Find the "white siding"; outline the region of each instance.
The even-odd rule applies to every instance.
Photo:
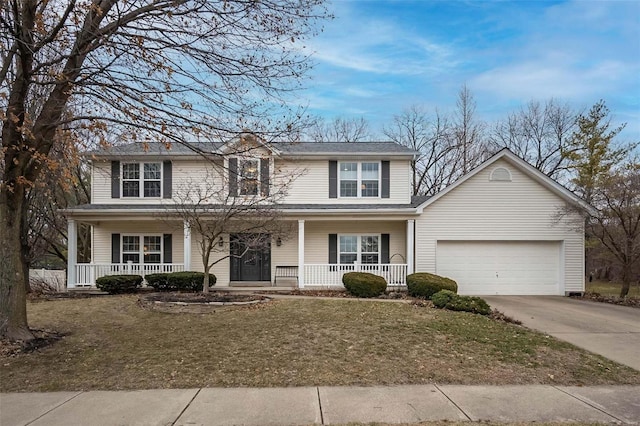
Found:
[[[289,188],[285,203],[294,204],[403,204],[410,204],[411,196],[410,161],[400,160],[390,160],[390,198],[329,198],[329,160],[308,160],[292,162],[280,160],[276,162],[276,167],[280,167],[286,176],[289,170],[297,175],[299,171],[304,171],[302,175],[296,178]]]
[[[92,165],[92,181],[91,185],[92,193],[92,197],[91,204],[106,204],[113,203],[115,200],[111,198],[111,163],[103,161],[94,161]]]
[[[540,240],[563,242],[563,263],[560,267],[564,272],[564,291],[584,291],[584,248],[580,217],[576,213],[559,220],[558,215],[565,207],[564,201],[505,160],[498,160],[426,208],[421,216],[416,221],[416,271],[436,272],[436,245],[438,240],[514,241],[521,240],[535,241]],[[512,173],[512,182],[496,181],[489,181],[490,174],[495,167],[505,167]]]
[[[93,248],[94,252],[92,258],[94,263],[100,264],[105,263],[111,263],[111,235],[115,233],[137,235],[166,234],[172,233],[172,263],[183,263],[184,255],[183,253],[184,241],[183,231],[181,222],[169,223],[161,221],[153,221],[140,221],[136,222],[130,221],[105,221],[101,223],[93,228]]]
[[[276,160],[271,178],[273,183],[287,181],[295,177],[287,189],[287,195],[281,202],[293,204],[409,204],[411,197],[410,161],[392,160],[390,164],[390,198],[344,198],[330,199],[328,184],[328,160],[314,160],[294,161]],[[220,173],[221,168],[215,169],[208,162],[195,160],[172,160],[173,199],[178,201],[188,188],[199,186],[211,193],[216,190],[220,193],[212,197],[211,204],[224,200],[227,180]],[[111,198],[111,161],[94,161],[92,171],[92,204],[119,204],[130,205],[167,203],[172,200],[153,198]]]
[[[391,263],[401,264],[406,263],[406,240],[406,221],[358,221],[354,222],[346,221],[305,221],[305,263],[314,264],[327,264],[329,260],[328,252],[329,248],[328,234],[390,234],[389,249],[390,259]]]

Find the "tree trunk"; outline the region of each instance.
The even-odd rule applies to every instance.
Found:
[[[210,289],[209,274],[210,267],[205,267],[203,283],[203,293],[208,293]]]
[[[632,272],[632,264],[624,264],[622,270],[622,286],[620,294],[620,298],[624,298],[628,295],[630,288]]]
[[[0,319],[0,337],[7,338],[14,341],[19,340],[27,341],[35,338],[29,329],[27,321],[26,302],[26,291],[28,278],[26,274],[28,270],[21,252],[21,227],[22,203],[24,203],[24,189],[22,185],[15,185],[12,191],[8,191],[7,186],[3,184],[0,188]]]

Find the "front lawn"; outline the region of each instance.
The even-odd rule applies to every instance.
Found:
[[[56,330],[66,335],[53,345],[28,353],[8,354],[6,350],[0,355],[1,391],[38,391],[256,386],[365,385],[440,383],[481,384],[640,384],[640,373],[547,336],[510,324],[499,322],[477,315],[437,310],[403,303],[366,302],[354,300],[282,300],[254,307],[204,314],[164,313],[143,309],[136,304],[137,296],[109,296],[97,298],[33,302],[29,304],[30,325],[35,328]]]

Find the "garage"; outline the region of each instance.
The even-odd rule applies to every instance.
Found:
[[[436,259],[436,274],[454,279],[458,284],[460,294],[476,295],[564,295],[564,287],[560,281],[561,263],[561,242],[557,241],[448,241],[438,240],[437,244]]]

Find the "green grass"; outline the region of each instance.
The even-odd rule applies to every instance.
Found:
[[[589,282],[587,279],[586,286],[586,291],[593,293],[598,293],[605,296],[619,297],[622,285],[620,282],[597,281]],[[640,285],[636,282],[631,285],[628,297],[640,298]]]
[[[220,311],[205,314],[165,313],[141,309],[134,296],[109,296],[100,298],[35,302],[28,306],[31,327],[56,330],[66,335],[61,341],[34,352],[0,356],[0,391],[38,391],[256,386],[375,385],[437,383],[477,384],[560,384],[565,385],[640,384],[640,373],[550,337],[510,324],[498,322],[482,316],[413,306],[405,303],[362,302],[355,300],[282,300],[251,308]]]

